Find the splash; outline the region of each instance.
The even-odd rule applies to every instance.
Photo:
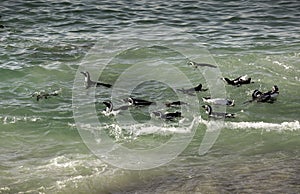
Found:
[[[40,117],[32,116],[14,116],[6,115],[4,116],[0,116],[0,122],[4,124],[14,124],[18,122],[36,122],[42,120]]]
[[[250,129],[248,128],[257,129],[264,129],[269,132],[270,131],[295,131],[300,130],[300,125],[299,121],[294,121],[292,122],[273,123],[259,122],[225,122],[225,126],[226,128],[237,129]]]

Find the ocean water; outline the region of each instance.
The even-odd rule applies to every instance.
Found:
[[[1,1],[0,36],[0,93],[0,193],[193,193],[300,193],[300,122],[300,99],[299,95],[300,77],[300,4],[297,0],[277,1],[170,1],[73,1]],[[106,148],[85,140],[87,134],[101,142],[105,134],[118,145],[135,150],[150,150],[166,144],[176,136],[179,153],[173,159],[154,168],[145,169],[132,158],[120,154],[122,162],[114,165],[105,158],[101,158]],[[201,98],[212,95],[223,88],[226,96],[235,100],[236,106],[226,108],[227,112],[236,113],[236,118],[223,120],[221,129],[214,131],[209,126],[216,121],[208,118],[204,111]],[[104,108],[103,101],[111,99],[117,107],[123,105],[122,98],[130,95],[158,102],[154,107],[130,109],[131,117],[105,116],[101,113]],[[175,122],[166,123],[151,117],[149,111],[166,110],[163,103],[169,100],[178,100],[179,95],[190,104],[182,108],[186,120],[179,124]],[[250,99],[253,90],[269,91],[273,85],[278,85],[280,93],[275,103],[242,103]],[[221,84],[220,76],[234,78],[246,74],[253,79],[254,83],[237,87],[224,85],[216,91],[213,84]],[[84,89],[84,79],[80,71],[89,70],[94,80],[98,77],[103,82],[114,84],[112,88]],[[182,94],[175,89],[195,86],[200,82],[209,90],[192,96]],[[194,69],[186,64],[189,59],[217,65],[217,79],[208,73],[215,68],[201,67]],[[59,95],[37,101],[31,94],[35,92],[60,90]],[[198,153],[206,134],[218,134],[209,141],[213,144],[202,154]],[[134,170],[121,168],[124,162],[138,167]],[[154,155],[152,159],[157,162],[165,160],[165,155]],[[188,125],[196,117],[197,126],[189,129]],[[138,85],[128,94],[128,89],[133,83]],[[100,127],[95,130],[93,126],[98,123]],[[150,73],[155,79],[148,79]]]

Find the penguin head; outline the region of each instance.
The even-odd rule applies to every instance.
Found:
[[[156,111],[152,112],[153,115],[157,117],[161,117],[162,116],[162,112],[160,111]]]
[[[181,117],[181,112],[177,111],[175,113],[177,117]]]
[[[202,84],[200,83],[197,87],[193,88],[197,91],[202,89]]]
[[[254,90],[254,92],[252,94],[252,98],[259,98],[262,94],[263,93],[258,90]]]
[[[123,99],[123,101],[128,103],[130,105],[134,105],[134,101],[132,97],[128,97],[128,98]]]
[[[111,101],[109,100],[105,101],[103,103],[106,107],[105,111],[107,112],[111,112],[113,108],[113,105]]]
[[[205,109],[207,114],[211,114],[212,110],[211,106],[209,105],[203,105],[202,107]]]
[[[89,73],[87,71],[83,71],[79,73],[83,74],[85,77],[87,77]]]
[[[278,86],[276,85],[275,84],[272,88],[273,93],[274,92],[278,92],[279,90]]]
[[[189,64],[187,65],[195,66],[195,63],[193,61],[191,61],[187,63]]]
[[[228,104],[227,105],[231,106],[235,106],[235,101],[233,100],[228,100]]]

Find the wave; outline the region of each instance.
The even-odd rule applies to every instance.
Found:
[[[248,128],[255,129],[264,129],[267,131],[295,131],[300,130],[300,125],[299,121],[298,121],[294,120],[296,121],[290,122],[275,123],[257,122],[225,122],[225,126],[226,128],[237,129],[250,129]]]
[[[208,132],[214,131],[214,126],[219,128],[215,130],[222,129],[262,129],[268,132],[275,131],[281,132],[282,131],[296,131],[300,130],[300,122],[297,120],[290,122],[274,123],[262,122],[264,121],[256,122],[247,122],[221,121],[206,120],[201,118],[201,117],[194,117],[190,126],[183,126],[178,123],[173,125],[152,125],[151,123],[135,124],[120,125],[120,123],[115,123],[107,124],[101,127],[94,127],[93,125],[85,124],[81,124],[80,127],[81,128],[89,131],[108,130],[110,135],[111,135],[117,140],[121,140],[135,138],[139,136],[156,134],[157,135],[183,134],[187,134],[192,132],[194,127],[198,124],[204,124],[207,128]],[[69,126],[76,127],[76,125],[68,123]]]

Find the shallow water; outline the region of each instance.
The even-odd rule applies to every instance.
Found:
[[[209,1],[205,2],[193,1],[165,2],[161,1],[145,2],[105,1],[72,1],[58,2],[50,1],[1,1],[2,9],[0,23],[5,27],[0,29],[0,80],[1,105],[0,114],[0,193],[177,193],[300,193],[299,160],[300,154],[299,131],[300,102],[299,93],[300,51],[299,37],[300,6],[298,1]],[[169,141],[175,134],[178,138],[178,144],[183,145],[186,139],[179,139],[195,132],[192,140],[180,155],[168,163],[152,169],[132,171],[115,167],[96,156],[82,138],[82,134],[75,122],[72,104],[74,95],[73,87],[82,91],[79,105],[95,105],[97,118],[104,127],[104,133],[119,144],[130,149],[143,150],[152,149]],[[201,97],[210,96],[212,89],[204,68],[194,69],[187,65],[187,60],[183,54],[164,45],[165,42],[184,46],[188,43],[201,47],[199,55],[191,49],[184,47],[184,52],[201,62],[213,63],[219,67],[222,76],[233,78],[246,74],[253,79],[254,83],[239,87],[224,86],[228,98],[233,98],[237,104],[233,107],[227,107],[226,111],[236,113],[236,119],[226,120],[214,144],[205,155],[199,155],[199,148],[210,124],[209,120],[203,109],[196,106],[203,105]],[[182,76],[173,72],[173,66],[186,75],[194,87],[200,82],[210,90],[193,96],[182,96],[193,105],[184,107],[186,122],[198,117],[199,126],[189,131],[184,127],[154,127],[160,120],[151,119],[149,111],[163,109],[165,101],[178,99],[176,88],[188,88],[190,84],[181,80]],[[117,98],[113,99],[117,107],[123,104],[121,99],[127,95],[127,88],[130,84],[147,78],[147,73],[151,73],[152,68],[159,79],[172,80],[175,86],[154,80],[139,85],[132,91],[135,96],[158,102],[157,106],[130,110],[136,123],[121,129],[126,119],[119,123],[112,117],[107,118],[100,113],[104,108],[101,101],[109,99],[113,93]],[[101,64],[102,57],[106,57],[122,48],[108,63],[99,79],[108,83],[116,83],[115,88],[111,89],[102,88],[85,90],[83,86],[83,77],[77,70],[85,70],[87,61]],[[279,87],[280,93],[276,102],[272,104],[243,103],[251,98],[252,90],[269,91],[275,83]],[[30,95],[34,92],[44,90],[50,92],[62,88],[60,95],[38,101]],[[125,85],[118,85],[118,78],[128,72]],[[140,47],[141,43],[149,43],[149,40],[163,44]],[[140,42],[136,47],[125,48],[133,40]],[[92,113],[81,114],[92,125],[90,121]],[[114,38],[116,45],[107,45],[105,41]],[[95,103],[83,99],[96,96]],[[92,71],[92,78],[99,76],[98,71]],[[142,73],[129,67],[142,67]],[[93,127],[86,126],[87,131],[92,131]],[[153,121],[149,127],[144,126]]]

